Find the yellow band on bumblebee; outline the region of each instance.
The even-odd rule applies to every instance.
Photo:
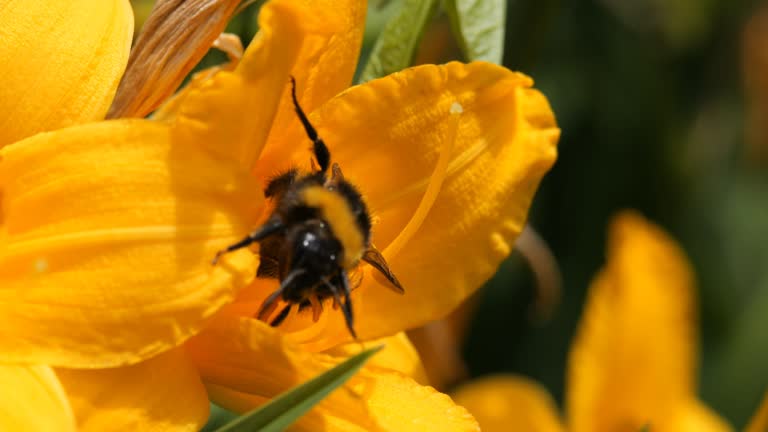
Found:
[[[342,265],[346,269],[352,268],[358,263],[364,252],[365,248],[363,235],[356,221],[356,217],[344,197],[321,186],[310,186],[301,191],[303,202],[309,206],[320,209],[323,219],[327,221],[333,234],[340,242],[344,252]]]

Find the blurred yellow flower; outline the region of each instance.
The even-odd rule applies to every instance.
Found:
[[[754,414],[749,423],[745,429],[745,432],[764,432],[768,431],[768,390],[763,397],[763,399],[761,403],[757,410]]]
[[[486,280],[507,255],[524,222],[539,180],[555,160],[558,133],[550,107],[528,77],[485,63],[421,66],[341,92],[349,85],[357,61],[365,15],[365,1],[274,0],[263,6],[259,19],[260,31],[234,69],[197,78],[151,120],[138,119],[95,122],[20,139],[36,132],[103,118],[117,82],[103,73],[98,81],[109,89],[98,97],[98,113],[0,136],[7,145],[1,152],[2,228],[0,247],[0,362],[51,365],[24,372],[50,384],[49,403],[84,430],[197,430],[207,418],[208,397],[228,408],[244,411],[314,376],[360,348],[351,342],[341,314],[328,309],[316,324],[307,314],[292,315],[277,330],[252,318],[263,298],[275,289],[274,281],[253,280],[259,257],[246,249],[226,256],[218,266],[209,265],[214,253],[252,230],[265,216],[263,185],[268,177],[291,165],[308,169],[309,147],[287,97],[288,76],[296,76],[301,103],[350,180],[360,187],[375,215],[374,240],[408,291],[402,296],[392,293],[362,267],[362,284],[353,292],[358,336],[369,344],[385,339],[388,345],[364,370],[297,423],[296,430],[424,430],[477,430],[475,420],[446,396],[415,382],[423,376],[416,353],[401,331],[447,314]],[[69,97],[51,104],[60,80],[52,80],[30,97],[26,111],[49,110],[46,118],[69,112]],[[22,102],[24,79],[2,101]],[[58,34],[62,54],[81,43]],[[113,58],[112,49],[124,41],[89,53],[94,57]],[[34,9],[21,10],[13,18],[37,23]],[[92,106],[74,97],[75,111]],[[460,116],[449,113],[455,102],[464,108]],[[29,67],[31,72],[50,74],[50,69]],[[14,20],[0,15],[7,28]]]
[[[485,378],[459,388],[454,395],[456,401],[470,410],[486,432],[514,430],[543,431],[638,431],[647,425],[651,431],[727,431],[731,428],[696,397],[697,341],[695,292],[692,272],[683,252],[668,235],[636,213],[624,212],[616,217],[610,228],[606,266],[594,278],[568,363],[565,422],[561,422],[552,399],[541,386],[523,377],[505,375]],[[766,420],[756,418],[753,430],[765,430]]]

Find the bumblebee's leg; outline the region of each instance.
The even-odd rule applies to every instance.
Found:
[[[287,287],[298,277],[304,274],[306,271],[302,269],[297,269],[290,272],[282,282],[280,288],[276,290],[265,299],[256,315],[257,319],[264,321],[272,314],[277,305],[276,301],[282,294]]]
[[[289,314],[293,305],[294,304],[289,304],[284,307],[276,317],[270,322],[270,326],[275,327],[279,326],[286,318]]]
[[[350,282],[350,289],[354,289],[362,284],[363,276],[363,272],[361,267],[358,267],[352,270],[347,271],[348,278]]]
[[[339,292],[339,288],[330,283],[326,278],[321,279],[333,294],[335,303],[340,305],[345,318],[345,321],[349,331],[353,338],[357,339],[357,337],[353,327],[353,317],[351,303],[348,292],[349,292],[349,284],[344,272],[342,272],[342,291],[344,291],[345,301],[346,302],[342,303],[341,296]]]
[[[284,226],[282,222],[278,220],[271,220],[238,242],[229,246],[225,249],[217,252],[211,263],[215,266],[222,255],[246,247],[267,237],[283,230]]]
[[[319,320],[320,316],[323,311],[323,307],[321,302],[316,295],[311,295],[309,298],[312,307],[313,317],[313,322],[317,322]]]
[[[342,307],[347,325],[348,329],[355,339],[357,339],[357,337],[353,327],[354,320],[352,304],[350,296],[350,284],[348,276],[346,271],[342,270],[341,273],[341,283],[342,293],[344,296],[344,303]]]
[[[264,300],[258,311],[256,316],[258,320],[264,321],[270,316],[271,316],[277,306],[277,300],[282,293],[282,290],[277,290]]]
[[[330,159],[330,153],[327,147],[324,143],[322,139],[318,136],[317,132],[311,124],[299,104],[296,95],[296,83],[294,77],[291,76],[292,91],[291,92],[295,110],[305,130],[307,135],[313,143],[313,150],[318,163],[320,167],[320,172],[325,173],[329,167]]]
[[[367,249],[363,255],[362,260],[370,265],[381,273],[391,284],[389,288],[400,294],[404,294],[404,289],[398,280],[389,268],[384,257],[376,248],[371,245],[368,250]]]

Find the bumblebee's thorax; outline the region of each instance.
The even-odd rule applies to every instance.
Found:
[[[331,232],[340,245],[343,253],[339,262],[343,268],[349,269],[357,265],[367,245],[365,235],[357,224],[353,211],[346,199],[337,190],[330,190],[320,186],[310,186],[304,188],[299,192],[302,204],[307,206],[317,211],[319,224]]]
[[[326,223],[319,219],[313,219],[293,227],[286,232],[283,254],[286,268],[302,268],[312,273],[320,275],[331,275],[338,270],[343,259],[344,251],[341,245],[330,230]]]
[[[275,212],[289,228],[285,238],[292,237],[289,233],[297,229],[306,231],[305,227],[315,234],[318,240],[323,239],[323,245],[328,247],[327,235],[333,236],[341,250],[333,253],[336,257],[339,266],[347,270],[356,266],[368,246],[370,234],[370,221],[367,209],[358,191],[349,183],[342,179],[327,180],[324,175],[310,174],[299,178],[294,170],[275,179],[270,183],[290,181],[283,189],[271,197],[276,201]],[[303,247],[301,242],[294,245],[297,249]],[[311,245],[320,244],[308,239]],[[326,249],[330,257],[330,251]]]

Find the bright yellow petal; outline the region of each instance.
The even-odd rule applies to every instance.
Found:
[[[46,131],[84,122],[102,119],[107,111],[127,61],[133,30],[133,18],[129,0],[84,0],[50,1],[8,0],[0,7],[0,57],[3,61],[0,72],[0,147],[42,131]]]
[[[145,120],[121,120],[85,125],[36,136],[1,149],[0,182],[3,187],[3,231],[0,235],[0,356],[3,361],[34,362],[74,368],[109,367],[138,362],[180,344],[204,325],[206,319],[234,298],[235,292],[253,277],[257,260],[248,250],[229,255],[217,267],[210,264],[215,252],[236,240],[254,225],[263,197],[252,176],[234,160],[213,156],[207,149],[188,143],[174,142],[168,126]]]
[[[350,86],[358,60],[363,36],[367,8],[365,0],[300,0],[314,11],[327,11],[329,16],[328,33],[315,35],[306,39],[299,54],[298,59],[291,71],[297,82],[297,96],[304,111],[310,113],[336,95]],[[280,146],[289,145],[305,150],[307,146],[304,141],[294,143],[285,141],[284,136],[289,130],[301,127],[290,97],[289,88],[286,87],[281,99],[278,111],[270,133],[269,143],[258,161],[257,170],[269,173],[273,171],[276,157],[281,157],[285,152]]]
[[[624,212],[613,221],[609,234],[607,264],[592,284],[577,335],[570,354],[567,387],[567,412],[570,426],[576,431],[615,430],[622,427],[639,429],[646,424],[660,424],[673,416],[674,406],[694,397],[695,387],[697,336],[695,328],[695,294],[691,270],[683,252],[668,235],[636,213]]]
[[[521,376],[507,375],[497,375],[474,380],[458,388],[452,395],[456,403],[468,409],[477,420],[484,432],[498,432],[517,431],[542,432],[563,431],[556,405],[547,391],[537,383]]]
[[[330,32],[335,22],[322,11],[312,10],[291,0],[275,0],[266,4],[261,10],[259,17],[259,32],[249,46],[234,72],[221,71],[208,78],[195,80],[172,105],[161,110],[158,118],[176,118],[176,132],[182,141],[206,142],[213,150],[224,149],[228,152],[235,152],[237,158],[246,166],[252,167],[266,140],[278,106],[285,94],[289,78],[305,40]]]
[[[694,399],[690,399],[680,404],[675,408],[675,412],[670,419],[659,420],[663,422],[658,424],[649,423],[650,431],[689,432],[728,432],[733,430],[727,422],[716,413],[702,403]]]
[[[223,406],[243,411],[324,372],[343,359],[321,353],[311,353],[285,341],[277,330],[257,320],[245,318],[232,318],[221,315],[204,331],[190,340],[187,347],[215,401]],[[346,384],[321,402],[310,415],[304,417],[298,430],[322,430],[322,426],[334,425],[333,429],[342,431],[379,430],[408,432],[429,430],[450,431],[469,431],[478,430],[473,418],[462,408],[457,406],[446,396],[429,387],[420,386],[415,381],[396,372],[384,370],[375,366],[367,366]]]
[[[494,274],[499,263],[507,257],[526,220],[528,208],[539,181],[555,160],[559,131],[545,96],[531,88],[531,78],[488,63],[454,64],[417,67],[352,88],[326,103],[310,117],[347,178],[360,187],[373,213],[375,242],[406,289],[402,296],[385,287],[381,277],[366,277],[353,294],[357,333],[364,339],[382,337],[444,316]],[[309,143],[303,131],[292,129],[282,144],[285,151],[269,172],[258,172],[265,177],[292,164],[309,169]],[[340,313],[333,313],[323,339],[312,344],[312,350],[320,350],[350,339]]]
[[[768,392],[766,392],[761,403],[759,408],[754,414],[744,432],[768,432]]]
[[[90,370],[58,369],[56,372],[70,400],[81,432],[136,431],[199,431],[207,422],[209,407],[208,396],[196,370],[180,347],[135,365],[112,369]]]
[[[63,389],[54,372],[46,366],[0,365],[0,382],[2,386],[0,393],[0,430],[7,431],[75,431],[76,427],[73,413]]]
[[[437,391],[432,387],[418,385],[412,380],[394,373],[377,372],[364,370],[356,381],[351,384],[367,402],[372,418],[384,431],[417,432],[428,430],[443,431],[480,431],[477,421],[465,408],[454,403],[450,397]]]
[[[427,376],[418,353],[406,334],[402,332],[392,336],[369,341],[363,343],[355,342],[338,346],[325,352],[336,357],[348,357],[356,354],[360,352],[361,346],[366,348],[384,345],[384,349],[378,353],[368,361],[368,365],[390,370],[394,370],[412,378],[421,385],[429,385]]]
[[[269,399],[320,374],[334,365],[334,357],[323,354],[312,354],[286,344],[276,330],[261,322],[252,319],[232,317],[222,314],[215,318],[205,330],[189,340],[186,346],[206,385],[213,384],[261,398]],[[366,407],[361,399],[346,391],[336,391],[324,400],[314,411],[325,417],[332,413],[355,420],[363,427],[373,426],[367,420]],[[212,399],[222,406],[233,409],[242,407],[227,404],[225,400]]]

